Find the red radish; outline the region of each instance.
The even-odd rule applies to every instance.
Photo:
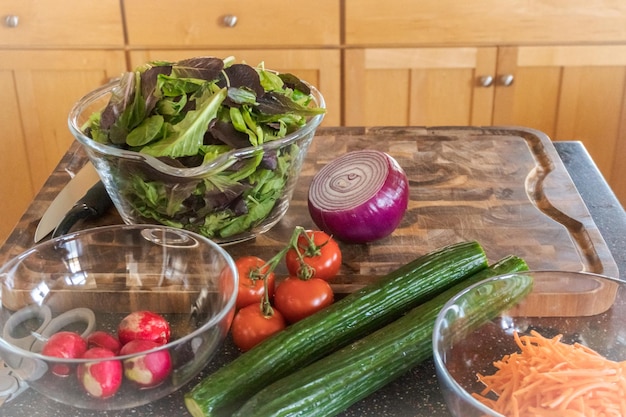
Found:
[[[399,225],[408,207],[409,191],[408,179],[403,169],[394,158],[387,154],[376,150],[365,149],[346,153],[332,161],[315,174],[309,187],[308,200],[308,208],[312,219],[319,228],[339,240],[350,243],[367,243],[381,239],[391,234]]]
[[[128,380],[132,381],[142,387],[152,387],[157,385],[164,381],[170,373],[172,368],[170,355],[168,349],[163,349],[124,360],[123,364],[124,370],[124,374]],[[153,341],[145,340],[133,340],[124,345],[119,353],[122,355],[132,354],[157,348],[161,345]]]
[[[158,314],[150,311],[137,311],[129,314],[121,321],[118,327],[118,338],[122,345],[124,345],[132,340],[150,340],[160,344],[169,343],[171,332],[169,324],[165,318]]]
[[[69,359],[81,357],[87,350],[87,343],[79,334],[68,331],[62,331],[52,335],[44,345],[41,352],[43,355]],[[69,365],[65,364],[56,364],[52,366],[52,372],[56,375],[61,376],[65,376],[69,375],[71,371]]]
[[[112,335],[106,332],[102,331],[95,331],[88,336],[86,340],[88,348],[96,347],[100,347],[105,348],[111,351],[117,355],[119,352],[122,345],[119,340]]]
[[[116,359],[108,360],[102,360],[106,358],[114,358],[116,355],[111,351],[107,349],[99,347],[95,347],[86,351],[82,358],[89,359],[97,359],[98,361],[78,364],[77,375],[80,382],[84,388],[91,396],[104,399],[113,396],[118,390],[122,382],[122,366],[121,361]]]

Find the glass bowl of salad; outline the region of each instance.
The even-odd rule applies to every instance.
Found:
[[[626,332],[623,322],[626,312],[626,283],[618,279],[587,272],[561,271],[527,271],[490,278],[469,287],[450,299],[438,314],[433,331],[433,354],[436,371],[443,394],[452,416],[471,417],[601,415],[626,415],[626,404],[623,399],[626,392]]]
[[[68,122],[70,131],[86,150],[124,222],[128,224],[160,224],[193,231],[222,244],[230,244],[250,239],[267,231],[279,221],[287,211],[306,153],[325,112],[324,98],[316,88],[295,76],[235,62],[233,58],[196,57],[176,62],[154,62],[148,63],[89,93],[77,102],[70,112]]]

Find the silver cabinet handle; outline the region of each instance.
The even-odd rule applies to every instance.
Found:
[[[235,27],[238,21],[238,17],[235,15],[225,15],[224,17],[223,15],[222,21],[223,25],[227,27]]]
[[[4,24],[6,27],[13,28],[17,27],[19,23],[19,16],[15,15],[8,15],[4,17]]]
[[[479,86],[484,87],[489,87],[493,85],[494,78],[490,75],[487,75],[479,77],[478,82]]]
[[[513,84],[514,80],[514,76],[511,74],[504,74],[499,77],[499,83],[504,86],[509,86]]]

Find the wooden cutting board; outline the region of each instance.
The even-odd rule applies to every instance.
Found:
[[[377,128],[320,128],[308,152],[292,203],[285,217],[272,230],[254,240],[226,247],[233,257],[252,254],[268,259],[286,244],[295,226],[315,227],[308,214],[307,201],[308,186],[314,174],[336,157],[350,151],[368,148],[387,152],[397,160],[406,172],[410,182],[410,203],[400,227],[390,236],[375,243],[364,245],[341,244],[343,263],[340,273],[332,285],[339,295],[349,293],[425,253],[459,241],[475,240],[481,243],[492,262],[512,253],[524,258],[532,269],[584,271],[618,277],[617,266],[549,138],[541,132],[517,127],[478,128],[470,127],[448,128],[397,127]],[[43,212],[69,179],[66,170],[76,171],[87,159],[78,145],[73,144],[0,253],[0,260],[6,259],[33,245],[34,230]],[[532,313],[541,314],[541,305],[555,296],[580,301],[581,297],[599,297],[610,305],[615,297],[615,285],[608,285],[599,290],[550,292],[542,294],[541,301],[534,304]],[[78,225],[82,228],[122,222],[116,211],[112,209],[106,217]],[[286,270],[281,263],[277,272],[283,276]],[[574,313],[595,313],[574,308]]]
[[[338,293],[349,293],[420,255],[458,241],[475,240],[481,243],[492,262],[512,253],[524,258],[532,270],[556,270],[585,271],[619,278],[617,266],[605,243],[549,138],[541,132],[515,127],[485,128],[413,128],[359,128],[327,130],[315,138],[307,156],[294,198],[286,218],[270,232],[254,241],[226,248],[235,256],[253,253],[269,258],[287,238],[294,226],[315,227],[309,217],[306,203],[309,184],[314,174],[334,158],[347,152],[367,148],[381,150],[393,156],[406,171],[410,184],[410,200],[408,209],[400,226],[389,238],[367,245],[341,245],[344,259],[340,275],[333,285]],[[568,299],[567,314],[596,314],[608,308],[615,298],[617,287],[612,281],[600,286],[582,289],[564,285],[560,291],[543,291],[534,299],[528,299],[520,314],[543,315],[548,312],[542,307],[557,299]]]

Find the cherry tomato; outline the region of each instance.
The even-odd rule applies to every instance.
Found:
[[[305,278],[310,278],[314,277],[326,280],[330,280],[336,276],[340,268],[342,261],[342,255],[338,244],[331,236],[322,231],[315,231],[309,230],[305,232],[309,239],[302,234],[298,239],[298,252],[293,248],[287,252],[285,258],[288,271],[290,275]]]
[[[239,310],[234,317],[231,328],[233,340],[235,344],[240,350],[245,352],[272,335],[284,329],[286,325],[283,315],[275,308],[271,315],[265,315],[263,311],[260,302],[256,304],[251,304]]]
[[[263,275],[267,268],[259,269],[265,265],[265,261],[260,258],[253,256],[244,256],[235,261],[239,276],[239,280],[238,293],[236,303],[236,308],[239,309],[254,304],[258,306],[261,302],[264,295],[264,286]],[[267,275],[268,293],[269,299],[273,296],[275,284],[275,274],[271,272]]]
[[[319,278],[312,278],[305,280],[296,277],[290,276],[278,284],[275,291],[274,300],[275,305],[289,323],[294,323],[332,304],[334,300],[334,293],[327,281]]]

